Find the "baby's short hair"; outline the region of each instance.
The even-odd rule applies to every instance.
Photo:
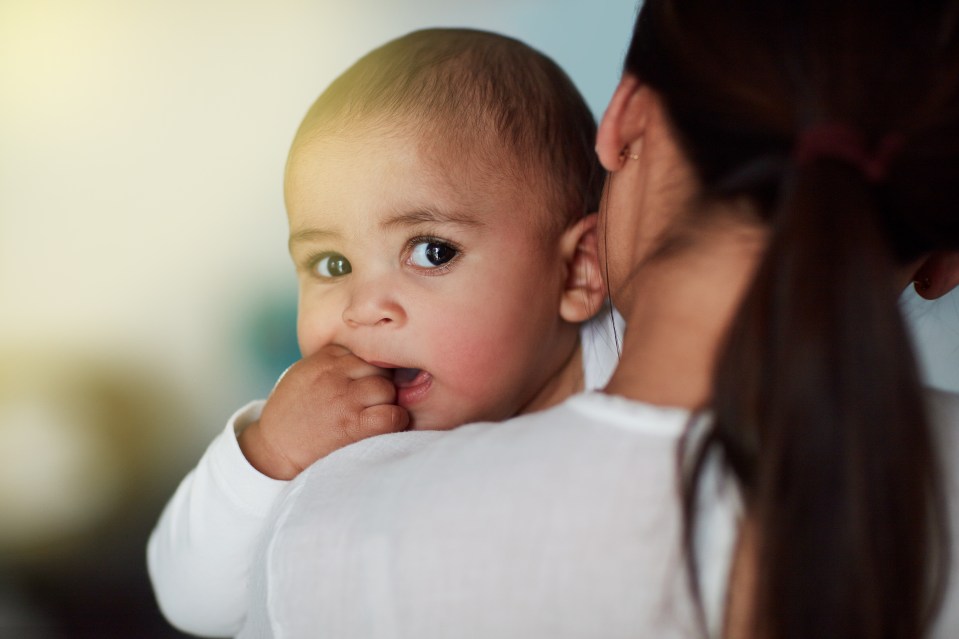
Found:
[[[486,177],[491,188],[512,187],[539,197],[548,231],[560,230],[581,216],[597,210],[604,176],[594,151],[596,123],[587,105],[567,75],[551,59],[514,38],[477,30],[444,28],[415,31],[373,50],[340,75],[313,104],[296,134],[298,140],[307,135],[344,132],[359,122],[390,126],[400,122],[436,139],[431,148],[452,148],[456,155],[483,169],[479,178]]]

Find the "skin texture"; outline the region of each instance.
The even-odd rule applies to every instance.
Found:
[[[239,444],[252,464],[267,475],[287,480],[327,453],[367,436],[407,429],[447,429],[469,422],[498,420],[551,405],[583,388],[577,325],[598,310],[605,292],[598,274],[594,215],[584,218],[554,238],[544,240],[535,200],[520,189],[484,188],[481,183],[449,179],[449,175],[468,175],[467,169],[436,166],[414,135],[371,129],[347,135],[306,137],[295,144],[287,167],[286,196],[290,230],[290,250],[299,280],[298,342],[304,357],[285,374],[268,400],[260,420],[242,432]],[[393,369],[418,369],[406,375]],[[440,257],[436,266],[428,257]]]

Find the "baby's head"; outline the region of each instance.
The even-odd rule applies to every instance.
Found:
[[[310,109],[296,135],[287,166],[285,193],[290,229],[290,249],[299,277],[298,339],[304,358],[332,342],[379,366],[396,369],[397,403],[409,410],[414,429],[442,429],[473,421],[502,419],[568,394],[582,374],[576,355],[579,324],[599,309],[604,293],[596,260],[595,215],[603,176],[594,154],[595,122],[584,101],[566,75],[551,60],[516,40],[493,34],[462,29],[435,29],[411,33],[369,53],[333,82]]]

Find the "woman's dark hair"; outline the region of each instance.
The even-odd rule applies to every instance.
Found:
[[[685,476],[686,554],[695,585],[694,508],[706,460],[719,459],[741,488],[747,517],[756,530],[756,589],[750,593],[750,637],[768,639],[823,637],[916,638],[927,632],[941,598],[948,559],[948,534],[935,446],[909,338],[897,305],[896,274],[931,250],[959,249],[959,1],[851,0],[645,0],[638,18],[624,69],[660,94],[674,135],[696,171],[704,203],[748,197],[769,231],[769,245],[729,331],[714,372],[711,427]],[[795,150],[808,131],[836,126],[859,137],[864,151],[897,141],[881,175],[839,154],[819,153],[798,162]]]

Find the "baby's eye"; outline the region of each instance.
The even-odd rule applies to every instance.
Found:
[[[343,276],[351,272],[352,268],[350,263],[345,256],[337,253],[327,253],[314,263],[313,268],[316,274],[324,278],[335,278]]]
[[[458,254],[458,250],[449,244],[439,241],[433,240],[416,242],[413,246],[410,257],[411,263],[419,267],[426,268],[435,268],[443,265],[451,261]]]

